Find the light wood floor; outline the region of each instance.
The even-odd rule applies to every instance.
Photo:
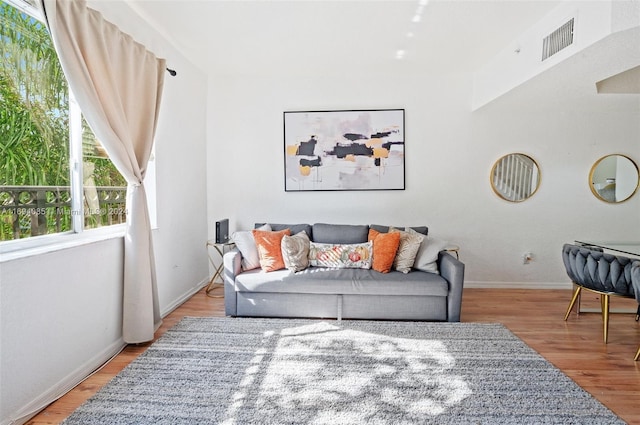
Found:
[[[498,322],[502,323],[601,402],[630,424],[640,424],[640,361],[634,362],[633,357],[640,344],[640,324],[635,322],[633,313],[612,314],[610,321],[609,342],[605,345],[602,339],[602,319],[598,313],[583,313],[578,317],[574,312],[565,323],[563,319],[571,294],[569,290],[555,290],[479,289],[469,288],[464,290],[462,322]],[[28,424],[57,424],[93,394],[147,348],[148,344],[141,346],[129,346],[108,365],[33,418]],[[223,298],[210,298],[202,290],[164,319],[163,327],[156,333],[157,338],[185,316],[224,316]],[[616,298],[612,302],[612,309],[636,310],[638,304],[633,300]],[[582,302],[585,308],[599,308],[599,299],[596,295],[584,294]]]

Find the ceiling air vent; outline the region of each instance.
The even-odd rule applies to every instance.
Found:
[[[543,61],[565,48],[571,45],[573,41],[574,18],[573,18],[544,38],[543,42],[542,59]]]

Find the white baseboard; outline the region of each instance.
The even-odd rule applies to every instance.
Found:
[[[161,313],[161,317],[165,317],[171,313],[204,287],[210,282],[208,277],[202,280],[195,285],[184,293],[172,303],[165,308]]]
[[[103,351],[86,362],[62,380],[16,412],[12,413],[12,417],[2,422],[2,425],[20,425],[25,423],[54,401],[61,397],[85,380],[89,376],[100,367],[121,351],[126,345],[121,338],[107,347]]]
[[[572,282],[498,282],[476,281],[469,281],[465,280],[464,285],[465,288],[488,288],[511,289],[572,289]]]

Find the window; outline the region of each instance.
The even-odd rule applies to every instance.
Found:
[[[13,240],[64,232],[78,233],[88,229],[126,222],[126,182],[109,159],[106,152],[85,121],[70,91],[45,24],[37,18],[38,11],[23,0],[0,0],[0,244]]]

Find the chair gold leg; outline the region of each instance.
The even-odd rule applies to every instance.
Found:
[[[634,358],[634,361],[638,361],[640,358],[640,346]]]
[[[570,303],[564,318],[565,322],[567,320],[574,305],[580,294],[582,287],[576,285],[576,289]]]
[[[606,344],[608,339],[608,335],[609,313],[609,305],[610,297],[606,294],[602,294],[601,297],[602,311],[603,321],[603,325],[604,343]]]

